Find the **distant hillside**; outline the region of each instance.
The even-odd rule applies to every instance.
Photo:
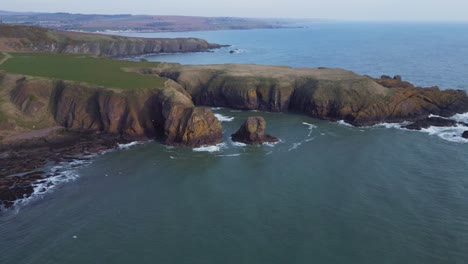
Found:
[[[46,27],[51,29],[84,31],[93,32],[110,30],[113,31],[123,31],[158,32],[181,31],[217,30],[240,29],[279,28],[288,27],[292,25],[290,20],[272,19],[236,18],[232,17],[205,17],[183,16],[163,16],[122,14],[114,15],[84,14],[56,13],[19,13],[4,11],[0,11],[1,20],[5,23],[14,24]]]
[[[25,52],[36,51],[60,53],[89,54],[101,56],[121,57],[126,56],[132,56],[157,53],[190,52],[205,51],[222,46],[209,43],[205,40],[194,38],[161,39],[151,38],[133,38],[87,33],[83,33],[52,30],[39,27],[0,24],[0,51],[7,52]]]

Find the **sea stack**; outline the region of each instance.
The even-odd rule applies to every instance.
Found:
[[[249,117],[235,134],[232,135],[232,140],[234,141],[241,142],[247,144],[255,145],[262,144],[266,142],[278,142],[279,139],[270,135],[265,134],[266,122],[263,117],[259,116],[255,116],[253,117]]]

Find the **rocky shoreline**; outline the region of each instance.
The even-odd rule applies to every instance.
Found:
[[[44,168],[66,163],[70,164],[75,163],[72,167],[76,167],[84,161],[90,160],[94,154],[98,154],[110,149],[116,148],[119,144],[123,144],[131,142],[131,140],[119,137],[106,135],[96,135],[93,133],[81,133],[71,132],[63,130],[58,134],[49,135],[45,138],[34,138],[0,145],[0,155],[2,165],[0,171],[0,210],[10,208],[14,206],[16,202],[30,197],[35,193],[42,193],[46,191],[55,184],[50,178],[60,176],[63,171],[59,170],[47,170]]]

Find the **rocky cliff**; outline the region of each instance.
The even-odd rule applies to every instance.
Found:
[[[27,52],[28,51],[34,51],[64,53],[89,54],[100,56],[122,57],[158,53],[191,52],[205,51],[212,49],[221,47],[221,45],[213,44],[201,39],[193,38],[159,39],[134,38],[86,33],[70,32],[52,30],[36,27],[21,26],[0,24],[0,51],[12,52],[17,51]]]
[[[440,90],[436,87],[426,88],[418,88],[400,78],[392,79],[385,78],[377,79],[359,75],[349,71],[338,69],[297,69],[286,67],[263,66],[257,65],[222,65],[184,66],[173,64],[164,64],[157,68],[151,69],[142,69],[141,72],[160,75],[172,79],[182,85],[192,97],[195,104],[200,105],[232,108],[245,110],[284,111],[300,112],[316,118],[331,120],[344,120],[349,123],[357,126],[370,125],[383,122],[395,122],[421,120],[431,114],[443,116],[449,116],[459,113],[468,112],[468,96],[464,90]]]
[[[170,80],[166,81],[163,87],[149,89],[121,90],[110,89],[71,82],[32,78],[18,75],[0,73],[0,85],[8,89],[10,107],[3,102],[3,109],[9,111],[9,116],[15,116],[3,124],[9,124],[13,129],[50,127],[56,125],[75,131],[92,131],[105,134],[119,136],[129,139],[138,139],[157,138],[167,144],[173,145],[196,146],[218,143],[221,139],[221,125],[210,109],[194,106],[189,95],[176,83]]]

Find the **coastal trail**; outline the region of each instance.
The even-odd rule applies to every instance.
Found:
[[[4,57],[0,59],[0,65],[1,65],[9,59],[12,58],[11,55],[5,52],[0,53],[4,56]]]

